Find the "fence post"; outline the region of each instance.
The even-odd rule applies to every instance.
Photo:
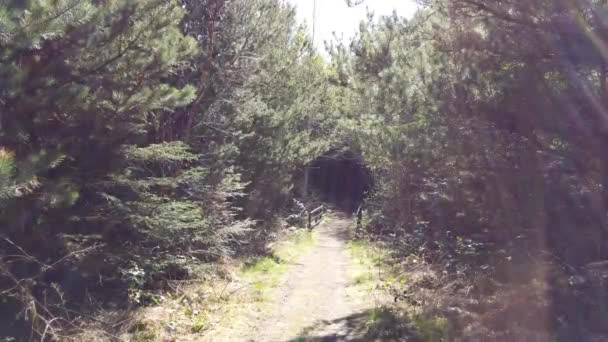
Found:
[[[358,210],[357,211],[357,229],[360,229],[362,224],[362,206],[359,206]]]
[[[308,213],[308,229],[312,229],[312,216],[311,211],[307,211]]]

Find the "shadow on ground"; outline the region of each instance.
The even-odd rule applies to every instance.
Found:
[[[422,341],[416,333],[414,325],[404,317],[398,317],[390,310],[382,308],[383,309],[370,309],[337,319],[329,321],[319,321],[312,325],[303,329],[297,338],[285,342],[327,342],[350,341],[379,341],[386,342],[407,340],[413,342]]]

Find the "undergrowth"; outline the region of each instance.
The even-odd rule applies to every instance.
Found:
[[[220,329],[231,329],[247,322],[239,322],[236,317],[243,317],[242,312],[263,310],[275,287],[279,285],[283,274],[288,270],[291,262],[311,248],[315,241],[315,232],[296,230],[269,246],[269,254],[245,260],[232,260],[223,265],[213,265],[206,269],[199,279],[174,283],[172,291],[157,305],[144,308],[135,314],[127,331],[120,336],[122,341],[156,341],[173,340],[177,338],[181,341],[212,341],[211,332]]]
[[[373,340],[400,340],[406,338],[412,341],[436,342],[449,340],[449,327],[448,320],[444,317],[426,312],[420,307],[410,304],[398,303],[393,297],[393,289],[403,287],[413,280],[411,274],[400,270],[400,264],[389,249],[377,243],[373,243],[366,240],[353,240],[348,243],[347,248],[350,256],[354,261],[354,266],[351,267],[350,274],[356,285],[374,299],[375,307],[368,312],[366,338]]]
[[[221,262],[200,265],[193,270],[194,276],[191,280],[169,281],[169,290],[157,295],[158,300],[148,306],[142,307],[119,319],[121,323],[116,330],[108,331],[108,325],[102,322],[115,320],[113,312],[108,312],[106,317],[99,317],[94,321],[88,323],[81,333],[74,337],[73,341],[127,341],[132,342],[155,341],[213,341],[212,331],[235,328],[247,322],[240,322],[236,317],[247,317],[243,313],[263,310],[275,287],[279,285],[283,274],[289,269],[290,263],[314,245],[316,233],[305,230],[296,230],[288,232],[276,242],[268,246],[268,253],[248,260],[225,259]]]

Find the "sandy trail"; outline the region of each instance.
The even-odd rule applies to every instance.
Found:
[[[359,341],[363,339],[366,316],[363,295],[354,287],[348,273],[350,260],[347,254],[346,245],[350,220],[343,218],[333,218],[330,222],[321,224],[317,229],[318,237],[314,247],[304,255],[297,259],[285,275],[282,282],[274,291],[273,298],[270,303],[270,310],[266,310],[246,319],[246,326],[234,329],[229,336],[215,335],[214,341],[245,341],[268,342],[307,341]]]

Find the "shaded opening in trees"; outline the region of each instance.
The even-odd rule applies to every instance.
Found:
[[[313,161],[310,165],[310,189],[320,195],[322,200],[335,205],[340,209],[349,212],[354,212],[361,203],[372,184],[371,174],[366,166],[362,157],[357,153],[350,151],[330,151]]]

